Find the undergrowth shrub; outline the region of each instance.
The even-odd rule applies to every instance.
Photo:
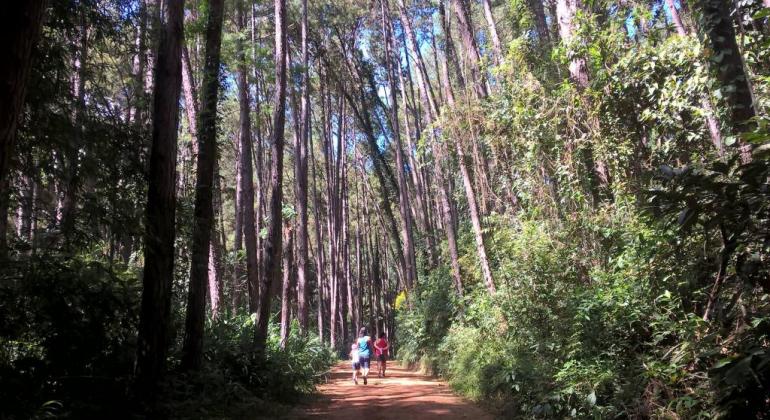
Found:
[[[133,399],[132,383],[141,285],[135,272],[86,255],[64,258],[53,255],[40,255],[14,261],[0,269],[0,402],[0,419],[53,418],[127,418],[133,414],[140,415],[142,409]],[[247,315],[236,315],[209,322],[206,329],[204,363],[199,373],[182,373],[176,370],[181,354],[181,343],[174,343],[169,356],[170,371],[161,385],[158,398],[161,403],[158,414],[170,418],[239,418],[258,414],[264,416],[278,415],[301,396],[311,392],[336,361],[335,354],[312,333],[304,338],[298,335],[298,325],[294,324],[285,348],[280,349],[278,324],[272,322],[264,354],[256,353],[253,347],[254,319]]]

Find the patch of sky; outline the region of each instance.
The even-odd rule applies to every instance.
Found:
[[[671,11],[664,0],[657,0],[653,2],[651,11],[652,18],[646,23],[648,28],[643,28],[646,30],[655,25],[661,15],[665,18],[664,23],[668,26],[672,21]],[[628,14],[624,22],[627,32],[629,38],[635,38],[640,29],[638,26],[638,19],[634,16],[635,11],[632,9]],[[677,10],[681,10],[681,0],[674,0],[674,6]],[[613,6],[616,15],[617,12],[617,6]]]

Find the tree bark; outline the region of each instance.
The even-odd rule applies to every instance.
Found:
[[[405,272],[408,290],[412,291],[417,282],[416,263],[413,234],[413,222],[410,207],[409,193],[404,172],[404,161],[398,114],[397,86],[395,84],[395,79],[392,50],[393,37],[390,32],[390,25],[386,24],[388,19],[387,11],[383,5],[383,36],[385,40],[385,62],[390,95],[390,114],[391,130],[395,141],[396,169],[399,197],[399,207],[403,224],[402,234],[404,246]],[[408,22],[408,18],[404,14],[403,6],[399,7],[402,17],[402,21]],[[435,104],[431,105],[435,110]],[[430,97],[427,91],[426,96]]]
[[[284,229],[283,236],[283,240],[286,249],[282,254],[283,274],[281,296],[280,340],[280,348],[285,349],[290,331],[291,315],[291,306],[293,279],[292,273],[293,245],[293,233],[289,224],[287,223]]]
[[[75,41],[78,45],[74,55],[73,65],[74,71],[72,82],[72,91],[75,103],[72,117],[73,137],[64,148],[64,177],[62,189],[62,195],[58,204],[57,213],[57,222],[64,239],[66,248],[70,246],[70,242],[75,228],[75,215],[77,203],[77,190],[79,186],[78,167],[80,150],[82,146],[85,114],[85,92],[86,72],[89,48],[88,39],[89,28],[86,19],[86,11],[81,9],[79,13],[79,24]]]
[[[183,37],[184,0],[169,2],[166,11],[166,18],[160,39],[155,70],[156,83],[154,88],[152,143],[150,154],[150,163],[148,197],[146,210],[147,218],[145,237],[143,288],[137,348],[137,386],[143,395],[152,399],[159,378],[165,373],[171,303],[171,293],[174,271],[175,210],[176,203],[175,186],[176,151],[179,116],[178,106],[181,88],[181,53]]]
[[[308,291],[306,275],[308,255],[308,216],[307,207],[308,199],[307,195],[308,185],[308,160],[307,156],[308,140],[310,134],[310,102],[309,93],[310,89],[308,40],[307,0],[302,0],[301,43],[301,51],[303,64],[300,117],[301,121],[300,134],[297,138],[299,141],[295,143],[295,176],[297,184],[296,194],[298,215],[297,244],[297,283],[298,321],[301,335],[305,336],[308,326]]]
[[[550,34],[544,10],[543,0],[528,0],[529,6],[535,20],[535,27],[541,44],[550,44]]]
[[[192,139],[192,143],[195,150],[194,154],[197,155],[198,141],[198,121],[199,111],[197,89],[192,71],[190,59],[187,45],[185,43],[182,53],[182,83],[188,127],[188,131]]]
[[[492,10],[491,5],[489,0],[482,0],[483,7],[484,11],[484,15],[488,25],[490,37],[492,41],[492,46],[494,54],[494,60],[498,63],[502,60],[503,56],[501,41],[500,40],[497,29]]]
[[[197,158],[197,173],[191,253],[190,277],[185,326],[185,334],[182,355],[182,369],[187,370],[198,370],[202,362],[206,301],[208,282],[209,259],[212,243],[211,237],[214,225],[213,195],[215,166],[217,161],[216,124],[219,83],[219,76],[224,0],[209,0],[209,20],[207,25],[202,104],[201,108],[198,138],[200,142]],[[195,106],[194,97],[191,93],[188,106]]]
[[[271,161],[270,200],[269,211],[270,219],[264,253],[264,269],[260,285],[260,291],[255,339],[255,344],[258,349],[264,349],[266,341],[270,309],[272,283],[279,281],[281,276],[281,263],[282,241],[281,233],[282,219],[282,197],[283,157],[286,89],[287,81],[286,64],[287,60],[286,53],[287,46],[286,27],[286,0],[275,0],[274,4],[275,16],[275,81],[276,85],[273,104],[273,140],[271,146]]]
[[[241,227],[245,246],[249,313],[255,313],[258,309],[258,298],[259,288],[256,233],[255,228],[252,147],[251,123],[248,72],[245,60],[243,41],[237,40],[236,45],[236,52],[238,59],[237,74],[240,114],[239,120],[240,128],[239,152],[240,156],[240,194],[239,204],[242,214]],[[243,0],[237,0],[237,15],[238,27],[241,32],[246,29],[246,14],[244,9]]]
[[[722,91],[730,110],[729,119],[733,134],[737,136],[744,132],[752,130],[755,124],[751,120],[756,114],[753,92],[750,83],[749,77],[745,69],[740,49],[737,42],[732,18],[730,14],[731,3],[726,0],[699,0],[697,4],[703,16],[704,29],[709,39],[713,54],[712,63],[720,83],[723,87]],[[751,145],[742,141],[738,141],[742,162],[751,162]]]
[[[574,20],[578,11],[583,7],[580,0],[557,0],[557,5],[556,9],[560,35],[563,42],[568,45],[574,40],[575,26]],[[583,90],[589,86],[589,79],[587,66],[585,58],[577,56],[570,61],[569,69],[570,79]]]
[[[460,28],[461,37],[464,45],[464,55],[468,61],[473,81],[474,92],[477,98],[483,98],[487,96],[485,77],[480,67],[480,57],[478,48],[474,34],[475,34],[469,12],[466,0],[451,0],[452,5]]]
[[[420,48],[413,30],[410,19],[406,12],[403,0],[398,0],[398,7],[400,18],[405,35],[408,42],[408,50],[414,58],[415,67],[417,68],[418,84],[424,95],[423,97],[426,107],[433,116],[437,115],[438,111],[438,107],[435,97],[422,56]],[[387,0],[383,0],[382,6],[383,20],[388,21],[390,20],[387,8]],[[392,44],[390,48],[392,49],[394,44],[392,40],[393,37],[387,34],[383,34],[387,42]],[[388,29],[382,29],[390,33],[389,25],[383,25],[388,27]],[[389,56],[387,60],[392,60]],[[391,76],[393,80],[396,78]]]
[[[212,321],[218,319],[221,309],[220,304],[222,296],[222,273],[223,265],[222,256],[226,251],[224,231],[217,228],[217,219],[222,217],[222,203],[221,186],[218,161],[216,161],[214,169],[214,221],[212,228],[209,256],[208,276],[209,282],[209,297],[211,316]]]
[[[315,238],[317,246],[316,257],[316,268],[315,272],[316,276],[317,298],[317,318],[319,338],[324,343],[324,307],[325,295],[324,291],[325,267],[325,261],[323,253],[323,243],[322,238],[320,200],[316,180],[316,174],[315,155],[311,136],[309,139],[309,149],[312,166],[313,192],[313,206],[314,216]]]
[[[490,294],[496,294],[496,289],[486,253],[481,221],[477,205],[477,201],[468,168],[467,167],[466,156],[459,141],[455,141],[456,150],[469,209],[473,228],[479,262],[481,266],[483,278],[486,286]]]
[[[7,258],[7,214],[9,205],[10,175],[11,158],[14,152],[19,120],[22,115],[33,48],[37,41],[42,23],[45,0],[29,0],[6,4],[0,18],[4,35],[5,46],[0,53],[0,242],[0,260]]]

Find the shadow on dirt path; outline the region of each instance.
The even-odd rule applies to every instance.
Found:
[[[370,374],[368,385],[363,385],[362,379],[357,386],[352,382],[349,364],[345,362],[334,367],[330,376],[329,382],[318,387],[320,395],[316,400],[296,408],[289,416],[290,419],[336,419],[340,420],[355,419],[377,420],[394,419],[437,419],[445,420],[462,419],[485,420],[493,418],[471,403],[454,394],[446,384],[419,373],[402,368],[395,363],[388,365],[387,377],[378,379],[376,373]],[[376,371],[373,364],[372,372]]]

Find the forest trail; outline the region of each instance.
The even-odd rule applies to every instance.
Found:
[[[452,393],[451,389],[447,384],[420,373],[403,368],[396,363],[389,364],[386,378],[377,378],[374,365],[366,386],[361,379],[358,385],[352,383],[349,362],[342,362],[332,369],[329,382],[317,388],[321,395],[319,399],[297,409],[289,418],[296,419],[334,419],[338,420],[359,419],[375,420],[396,419],[439,419],[444,420],[463,419],[484,420],[493,418],[480,408]]]

